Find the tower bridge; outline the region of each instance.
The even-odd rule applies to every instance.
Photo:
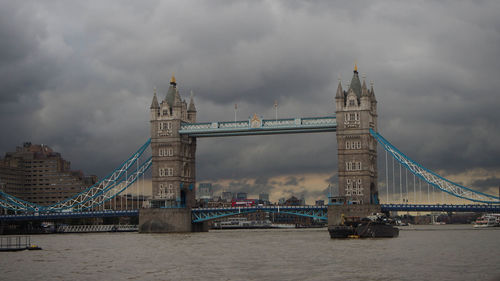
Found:
[[[263,119],[255,114],[247,120],[231,121],[198,122],[195,104],[192,95],[188,103],[182,99],[173,75],[166,96],[159,99],[155,89],[150,109],[151,138],[110,174],[79,194],[50,206],[41,206],[15,197],[0,191],[0,207],[18,214],[0,216],[0,220],[70,217],[139,216],[142,232],[190,231],[194,229],[202,230],[206,221],[217,218],[257,211],[280,212],[324,220],[329,217],[328,210],[338,208],[357,208],[364,211],[478,211],[495,212],[499,210],[500,198],[452,182],[427,169],[401,152],[377,131],[377,102],[372,82],[368,88],[365,80],[361,81],[356,67],[349,85],[345,90],[339,80],[335,96],[336,112],[335,116],[323,116],[308,118]],[[338,162],[338,176],[339,198],[345,199],[346,206],[274,206],[243,208],[196,208],[195,200],[196,166],[196,147],[198,138],[300,133],[315,133],[336,131]],[[152,197],[147,200],[148,204],[143,200],[123,209],[123,195],[132,189],[150,168],[152,173]],[[399,198],[391,203],[389,189],[391,182],[389,178],[388,154],[399,164]],[[430,190],[465,201],[470,203],[451,205],[443,200],[438,204],[422,204],[421,183],[427,186],[427,201],[430,201]],[[379,144],[385,151],[385,178],[379,175],[377,148]],[[408,171],[413,177],[413,202],[409,203],[411,183],[408,179]],[[392,192],[397,193],[394,165],[392,171]],[[401,168],[405,168],[406,178],[404,191]],[[379,196],[381,183],[385,190],[385,199]],[[152,156],[148,158],[144,153],[150,146]],[[417,179],[420,191],[420,200],[417,199]]]

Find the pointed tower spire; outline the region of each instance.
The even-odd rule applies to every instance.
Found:
[[[337,90],[336,94],[336,98],[344,98],[344,97],[343,91],[341,83],[341,79],[339,78]]]
[[[366,80],[365,82],[366,75],[364,74],[362,75],[363,79],[361,90],[362,90],[361,96],[369,96],[368,89],[367,91]]]
[[[361,84],[358,73],[357,68],[357,64],[355,64],[354,72],[351,81],[349,89],[353,89],[352,90],[356,95],[359,99],[361,96]]]
[[[160,108],[159,105],[157,98],[156,87],[154,87],[154,94],[152,102],[150,109],[158,109]]]
[[[372,97],[372,100],[375,101],[376,101],[374,90],[373,86],[374,84],[373,79],[371,82],[370,80],[371,90],[370,88],[370,93]]]
[[[174,104],[172,105],[176,106],[181,105],[182,101],[182,100],[180,96],[179,91],[177,88],[175,91]]]
[[[193,92],[192,90],[190,93],[190,101],[188,109],[188,112],[196,112],[196,108],[194,103]]]
[[[172,75],[169,88],[168,89],[165,99],[165,100],[168,104],[170,107],[175,104],[174,103],[175,98],[176,94],[176,80],[174,75],[172,73]]]

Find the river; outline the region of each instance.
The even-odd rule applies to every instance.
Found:
[[[111,233],[33,235],[32,240],[44,249],[40,251],[0,252],[0,280],[500,280],[500,228],[473,230],[471,225],[445,225],[440,226],[415,226],[402,228],[399,238],[387,239],[365,239],[331,240],[326,229],[217,230],[206,233],[166,234]]]

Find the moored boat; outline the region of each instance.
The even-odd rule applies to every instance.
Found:
[[[399,236],[399,229],[394,226],[394,222],[390,219],[381,214],[377,214],[361,219],[358,217],[342,217],[342,221],[341,225],[337,225],[329,226],[328,228],[331,238],[347,238],[351,237],[368,238],[391,238]]]
[[[500,214],[485,214],[476,220],[474,224],[474,228],[496,227],[500,227]]]

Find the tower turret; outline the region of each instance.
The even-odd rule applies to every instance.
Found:
[[[358,99],[361,97],[361,84],[358,73],[356,64],[355,66],[355,70],[353,72],[353,76],[351,80],[350,87],[352,90],[356,95]]]
[[[193,92],[191,91],[189,107],[188,108],[188,117],[189,121],[193,123],[196,122],[196,112],[197,114],[196,108],[194,103]]]
[[[370,94],[371,106],[371,110],[372,114],[374,117],[373,119],[374,127],[377,128],[377,115],[378,117],[377,110],[377,102],[374,91],[373,86],[373,81],[371,81],[370,84],[371,84],[371,88],[369,92]]]
[[[154,88],[154,95],[152,101],[152,103],[150,109],[155,109],[159,108],[159,104],[157,98],[156,88]]]
[[[344,104],[345,104],[344,99],[344,92],[342,88],[341,81],[341,79],[339,78],[337,90],[335,98],[336,104],[336,108],[338,109],[343,108]]]
[[[158,117],[160,113],[160,107],[157,98],[156,92],[156,88],[154,88],[154,94],[150,108],[151,114],[151,120]]]
[[[172,115],[178,118],[182,118],[182,101],[180,97],[179,90],[177,89],[175,89],[174,100],[172,106]]]
[[[165,101],[167,101],[170,107],[173,105],[174,105],[174,101],[177,89],[176,88],[177,83],[174,75],[172,75],[169,88],[168,89],[165,99]]]
[[[372,102],[376,102],[375,103],[377,102],[376,99],[374,91],[373,84],[374,84],[372,80],[370,83],[371,85],[370,94]]]
[[[361,93],[360,104],[363,109],[372,107],[371,106],[371,103],[370,98],[366,84],[365,79],[365,77],[363,77],[363,82],[361,88]]]

